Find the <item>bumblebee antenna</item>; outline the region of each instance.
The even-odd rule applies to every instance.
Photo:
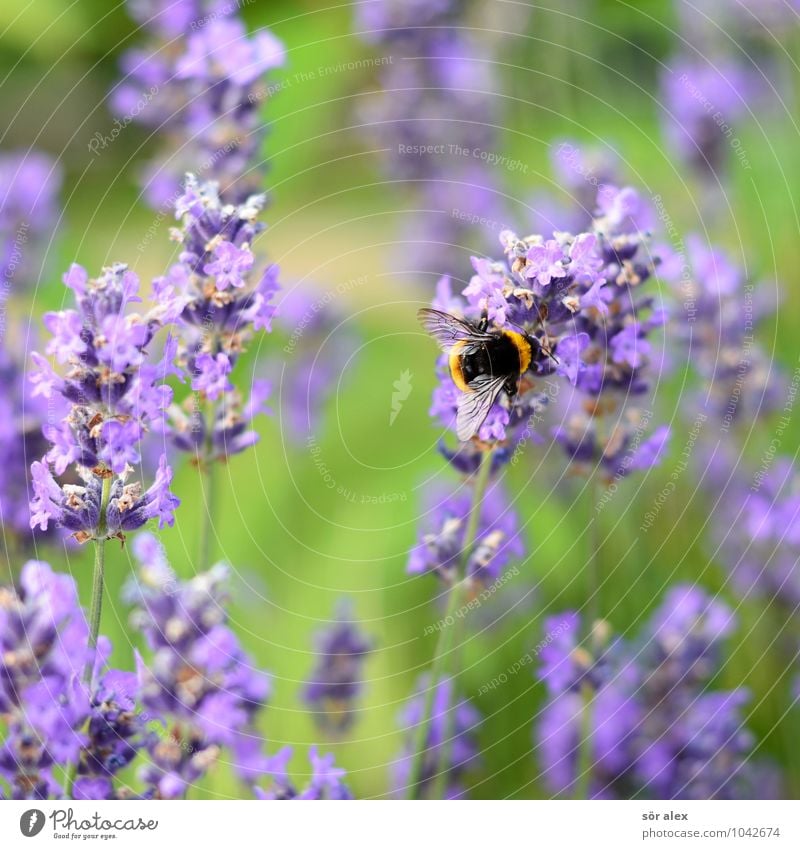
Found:
[[[560,361],[550,349],[545,347],[541,342],[538,337],[530,334],[525,334],[529,340],[534,340],[538,346],[551,360],[557,364],[560,364]]]
[[[544,351],[549,358],[553,360],[556,364],[560,363],[559,359],[548,349],[545,349],[540,340],[534,335],[529,333],[521,326],[513,322],[509,321],[506,323],[517,329],[526,339],[535,341],[539,348]],[[543,321],[540,320],[546,334],[547,331]]]

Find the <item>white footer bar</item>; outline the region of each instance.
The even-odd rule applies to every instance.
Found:
[[[668,847],[723,846],[800,847],[800,803],[792,801],[716,802],[581,802],[559,801],[406,802],[390,801],[320,802],[210,801],[166,802],[0,802],[0,847],[82,844],[189,849],[216,846],[226,849],[249,847],[319,846],[328,849],[412,849],[440,846],[455,849],[508,847],[618,849],[637,846]]]

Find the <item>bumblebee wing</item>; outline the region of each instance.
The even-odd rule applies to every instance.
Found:
[[[485,420],[496,398],[508,378],[503,376],[495,377],[487,375],[481,375],[473,380],[469,385],[471,391],[459,395],[456,425],[458,438],[462,441],[467,441],[475,435]]]
[[[490,334],[482,332],[469,323],[447,313],[432,309],[425,308],[418,311],[417,316],[422,326],[439,344],[443,350],[449,351],[456,342],[462,342],[478,344],[495,339]]]

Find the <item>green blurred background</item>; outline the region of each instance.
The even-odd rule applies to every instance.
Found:
[[[314,436],[336,489],[328,488],[308,446],[289,440],[277,396],[256,451],[235,457],[222,475],[217,554],[234,565],[231,623],[258,664],[274,674],[274,694],[260,722],[269,746],[321,744],[347,769],[356,797],[376,797],[388,793],[391,762],[402,746],[395,716],[432,655],[435,638],[422,633],[438,616],[436,581],[404,574],[425,487],[448,474],[435,449],[439,431],[427,416],[436,350],[420,340],[413,313],[429,296],[432,281],[394,271],[391,253],[414,198],[381,180],[379,161],[353,116],[362,92],[375,87],[375,68],[344,70],[305,81],[295,75],[373,55],[352,32],[353,11],[347,3],[321,11],[313,2],[258,2],[242,9],[250,27],[270,26],[288,45],[288,66],[273,78],[290,80],[263,110],[273,128],[265,148],[273,201],[258,248],[282,267],[284,281],[310,281],[324,293],[348,283],[336,304],[360,339]],[[154,223],[153,212],[138,198],[137,168],[158,142],[133,124],[98,158],[89,153],[87,140],[113,126],[105,95],[117,77],[117,57],[139,37],[123,6],[96,0],[36,0],[22,8],[0,4],[0,82],[6,119],[2,148],[40,147],[58,158],[66,172],[64,217],[48,260],[53,273],[31,304],[16,305],[36,315],[61,303],[60,273],[73,259],[93,270],[114,260],[126,261],[146,280],[164,271],[173,252],[164,220],[144,252],[136,248]],[[622,156],[631,183],[660,196],[681,232],[705,228],[698,189],[665,151],[660,132],[657,77],[677,45],[671,2],[564,1],[557,10],[534,6],[518,35],[501,35],[503,133],[500,152],[529,166],[524,173],[502,173],[524,232],[528,200],[537,189],[552,188],[549,158],[551,140],[568,137],[611,146]],[[542,616],[583,604],[586,512],[579,480],[556,486],[561,461],[548,446],[529,445],[524,461],[508,471],[509,486],[522,519],[529,551],[512,586],[469,634],[463,655],[462,688],[486,717],[480,735],[484,766],[473,774],[473,797],[546,797],[532,752],[531,721],[541,705],[542,689],[526,668],[502,687],[478,697],[480,687],[513,664],[542,638]],[[727,204],[709,235],[726,246],[755,279],[778,277],[784,289],[783,307],[760,328],[763,347],[790,370],[797,364],[798,310],[792,306],[800,257],[796,208],[800,175],[796,115],[776,99],[738,129],[753,170],[732,168]],[[603,561],[618,592],[607,616],[616,632],[634,634],[668,582],[694,580],[732,600],[723,566],[710,557],[702,528],[706,519],[690,468],[649,534],[637,530],[686,440],[679,431],[663,470],[625,483],[605,514]],[[367,663],[367,686],[356,726],[344,741],[322,740],[298,695],[313,663],[313,632],[332,617],[337,598],[347,594],[377,647]],[[800,733],[796,715],[785,713],[789,678],[774,639],[785,618],[747,601],[720,686],[749,685],[755,693],[748,719],[763,751],[790,766],[784,745]],[[179,575],[193,575],[201,507],[196,472],[185,465],[174,486],[183,501],[175,528],[159,534]],[[130,631],[119,591],[132,567],[129,550],[111,550],[105,625],[118,663],[129,667],[138,636]],[[254,369],[280,367],[283,339],[265,338],[246,362]],[[406,368],[412,375],[412,391],[393,427],[389,424],[392,384]],[[191,796],[236,796],[239,791],[221,766]],[[67,566],[87,593],[90,568],[85,551],[69,552]],[[756,459],[771,436],[767,430],[747,434],[746,453]],[[660,397],[666,413],[685,389],[678,373]],[[798,435],[794,421],[783,448],[794,452]],[[390,503],[372,503],[382,493],[398,494]],[[799,793],[798,775],[791,773],[790,794]],[[779,76],[789,72],[780,57],[773,67]],[[61,555],[46,553],[59,568]]]

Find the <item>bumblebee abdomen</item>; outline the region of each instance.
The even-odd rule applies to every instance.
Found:
[[[515,331],[504,329],[502,331],[503,335],[511,344],[515,349],[517,354],[516,369],[520,375],[527,371],[531,363],[532,355],[531,344],[523,335]]]
[[[529,367],[531,360],[531,346],[522,334],[508,330],[502,330],[490,341],[476,345],[462,341],[456,342],[450,350],[449,365],[451,376],[456,386],[463,392],[472,392],[470,385],[477,377],[484,375],[495,377],[511,377],[520,375]]]
[[[530,361],[530,346],[521,334],[511,331],[501,330],[493,341],[485,344],[480,352],[475,355],[475,369],[481,374],[486,374],[497,377],[504,376],[510,377],[520,374],[523,370],[523,362],[526,369]]]

